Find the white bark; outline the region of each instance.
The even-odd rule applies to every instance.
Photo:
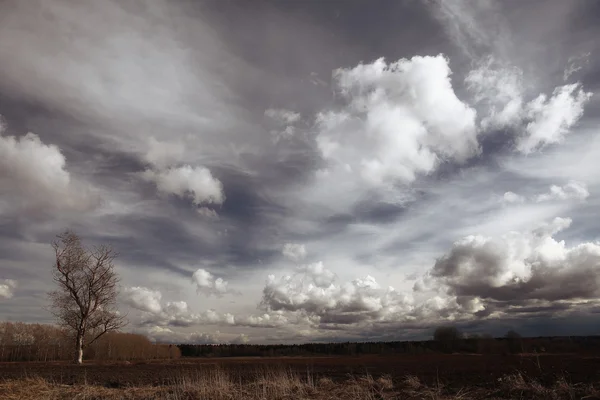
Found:
[[[83,362],[83,336],[78,335],[77,339],[77,343],[76,354],[77,355],[76,362],[78,364],[82,364]]]

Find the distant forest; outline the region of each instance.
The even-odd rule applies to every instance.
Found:
[[[112,332],[105,335],[92,345],[84,349],[84,359],[94,361],[114,361],[168,359],[183,357],[267,357],[290,356],[344,356],[445,353],[470,353],[474,354],[559,353],[600,354],[600,336],[578,337],[546,337],[524,338],[514,331],[509,331],[504,337],[496,338],[489,336],[473,336],[465,337],[454,327],[441,327],[436,330],[432,340],[423,341],[317,343],[282,345],[222,344],[154,344],[146,337],[139,334]],[[0,361],[47,361],[72,360],[75,349],[68,331],[52,325],[0,322]]]
[[[45,324],[30,324],[19,322],[0,322],[0,361],[16,362],[21,361],[39,361],[43,362],[65,360],[72,360],[75,349],[70,332],[53,325]],[[154,344],[148,338],[143,335],[129,333],[109,332],[84,350],[84,356],[85,360],[104,361],[118,361],[180,358],[179,349],[173,345]]]
[[[347,356],[403,354],[454,353],[490,354],[545,353],[573,353],[600,354],[600,336],[584,337],[550,337],[522,338],[518,336],[510,336],[501,338],[483,337],[458,338],[449,340],[440,339],[425,341],[362,342],[328,343],[318,343],[291,345],[256,345],[246,344],[200,345],[180,344],[181,357],[249,357],[306,356]]]

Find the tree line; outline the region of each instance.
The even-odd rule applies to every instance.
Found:
[[[441,353],[496,354],[501,355],[524,353],[573,353],[600,354],[600,337],[596,336],[588,337],[548,337],[524,338],[512,331],[501,337],[494,338],[490,335],[463,335],[451,336],[439,335],[445,331],[436,331],[433,340],[417,341],[363,342],[317,343],[281,345],[221,344],[215,345],[205,344],[201,345],[187,344],[178,345],[182,357],[266,357],[289,356],[347,356],[404,354],[411,355]]]
[[[42,362],[74,359],[76,350],[73,346],[73,340],[70,330],[47,324],[30,324],[19,322],[0,322],[0,361],[16,362],[21,361],[38,361]],[[180,358],[180,352],[177,346],[152,343],[148,338],[143,335],[130,333],[108,332],[85,349],[83,356],[88,360],[103,361],[165,359]]]

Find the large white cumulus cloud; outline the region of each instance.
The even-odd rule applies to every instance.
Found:
[[[317,116],[318,134],[317,141],[323,157],[331,162],[331,168],[342,167],[351,175],[358,175],[366,182],[377,185],[387,182],[412,183],[418,175],[431,173],[440,162],[447,160],[462,163],[479,152],[476,123],[476,112],[456,96],[450,80],[451,71],[446,57],[438,56],[419,56],[390,63],[381,58],[369,64],[361,64],[353,68],[335,70],[334,77],[336,88],[347,105],[339,110],[323,112]]]
[[[44,143],[37,134],[29,133],[20,137],[3,135],[5,128],[0,117],[0,213],[7,209],[26,207],[33,208],[48,208],[52,210],[85,210],[97,204],[97,200],[88,189],[73,180],[70,173],[66,168],[66,159],[57,145]]]
[[[481,310],[486,309],[500,313],[511,307],[518,307],[542,303],[549,305],[556,302],[569,303],[575,308],[578,301],[596,301],[600,295],[600,242],[587,242],[570,247],[563,241],[555,240],[554,235],[570,226],[571,220],[567,218],[555,218],[552,222],[545,224],[530,232],[512,232],[498,238],[492,238],[475,235],[466,237],[456,242],[449,253],[440,258],[430,272],[431,284],[439,289],[445,289],[448,295],[456,297],[460,302],[476,300],[481,304]]]

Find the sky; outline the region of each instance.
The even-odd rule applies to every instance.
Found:
[[[454,325],[467,332],[501,334],[512,328],[524,335],[598,335],[600,312],[600,175],[596,174],[600,150],[600,40],[600,5],[587,0],[255,1],[100,1],[32,0],[0,2],[0,320],[51,323],[46,294],[52,288],[53,239],[67,228],[77,232],[87,246],[111,245],[119,254],[115,267],[121,279],[119,307],[129,318],[128,331],[142,333],[157,341],[199,343],[295,343],[330,341],[401,340],[428,338],[435,326]]]

